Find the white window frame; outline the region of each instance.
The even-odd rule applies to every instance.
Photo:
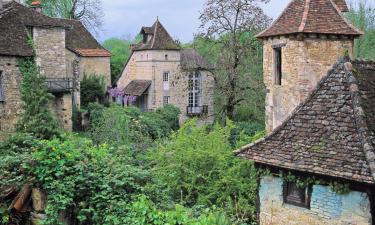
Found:
[[[170,96],[164,96],[163,99],[163,106],[170,104]]]
[[[201,110],[202,104],[202,74],[198,71],[194,72],[189,75],[189,81],[188,100],[188,105],[191,109],[191,112],[194,113],[199,113]]]
[[[170,72],[168,71],[164,71],[163,74],[163,90],[168,91],[170,88],[170,81],[169,83],[170,77]]]

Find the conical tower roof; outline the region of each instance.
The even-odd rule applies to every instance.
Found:
[[[359,36],[363,34],[360,30],[355,27],[349,22],[346,19],[341,13],[349,10],[348,9],[345,0],[292,0],[287,7],[282,13],[281,15],[269,28],[257,35],[258,38],[263,38],[267,37],[301,33],[312,34],[327,34],[355,36]]]

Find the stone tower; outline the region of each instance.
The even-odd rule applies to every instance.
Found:
[[[343,56],[348,54],[352,57],[354,39],[363,33],[347,21],[341,13],[349,11],[345,0],[292,0],[280,16],[269,28],[256,36],[263,41],[264,63],[263,62],[264,71],[264,82],[267,88],[266,105],[266,126],[268,133],[282,124],[299,104],[304,101],[321,79],[338,59]]]

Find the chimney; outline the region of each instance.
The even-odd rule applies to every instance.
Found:
[[[42,5],[40,1],[33,1],[31,4],[31,8],[32,8],[36,11],[40,13],[42,13]]]

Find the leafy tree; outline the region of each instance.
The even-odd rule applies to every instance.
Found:
[[[41,76],[32,58],[26,59],[19,60],[19,67],[23,78],[21,85],[21,99],[23,102],[23,112],[17,124],[16,128],[18,132],[30,133],[40,138],[49,139],[60,134],[59,125],[57,120],[53,114],[49,111],[49,101],[53,99],[53,95],[49,93],[45,82],[45,78]]]
[[[356,27],[360,28],[365,34],[361,37],[355,41],[355,46],[354,51],[355,57],[360,58],[375,59],[375,7],[371,5],[367,0],[361,0],[351,5],[351,9],[347,16]]]
[[[85,74],[81,82],[81,105],[85,107],[91,102],[104,102],[106,89],[104,82],[104,77],[102,76],[93,74],[89,75]]]
[[[210,207],[215,205],[221,207],[239,223],[244,222],[250,222],[255,220],[255,204],[257,189],[257,174],[253,165],[250,161],[237,159],[232,152],[233,149],[229,141],[231,128],[231,125],[225,128],[215,125],[211,131],[207,131],[205,126],[198,128],[193,120],[187,123],[167,141],[161,143],[153,150],[149,152],[149,157],[152,167],[151,169],[153,177],[158,178],[154,182],[153,186],[148,188],[155,201],[159,203],[157,191],[164,189],[173,202],[177,202],[187,207],[199,208],[199,206]],[[242,145],[243,141],[236,142]]]
[[[261,47],[253,35],[269,25],[270,19],[264,13],[259,4],[260,3],[266,3],[270,0],[207,0],[203,11],[200,16],[202,32],[200,36],[204,37],[208,41],[219,46],[218,56],[215,60],[217,67],[215,73],[215,79],[217,90],[221,96],[218,102],[223,102],[220,106],[220,112],[224,115],[223,118],[228,117],[233,120],[236,107],[248,97],[243,95],[248,90],[253,90],[252,94],[259,95],[258,91],[262,89],[259,79],[261,72],[258,68],[261,64]]]
[[[98,32],[100,27],[102,27],[104,14],[102,6],[102,0],[41,0],[43,7],[43,11],[47,16],[69,19],[81,20],[85,27],[93,31]],[[26,1],[29,5],[35,0],[28,0]]]

